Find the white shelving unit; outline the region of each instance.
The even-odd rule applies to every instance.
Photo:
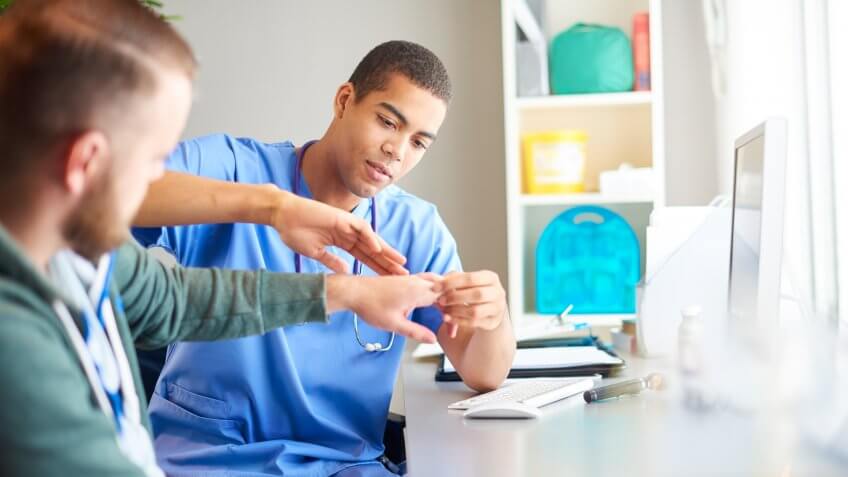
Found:
[[[537,97],[520,97],[515,100],[520,111],[527,111],[541,109],[557,109],[583,107],[611,107],[633,105],[650,105],[653,96],[650,91],[596,94],[566,95],[556,95]]]
[[[519,199],[520,203],[524,206],[563,205],[596,204],[602,205],[605,204],[654,203],[654,196],[641,196],[615,195],[596,193],[576,193],[574,194],[542,195],[522,194]]]
[[[639,238],[644,270],[645,230],[651,210],[665,203],[665,175],[662,55],[661,0],[547,0],[542,28],[549,45],[553,36],[579,21],[617,26],[630,36],[633,14],[646,11],[650,12],[652,83],[652,91],[536,97],[517,97],[515,59],[516,28],[513,13],[513,0],[502,0],[502,33],[507,195],[508,255],[510,313],[517,326],[518,339],[556,333],[556,322],[549,316],[538,315],[535,309],[535,247],[542,230],[555,216],[573,206],[585,204],[603,205],[626,218]],[[550,129],[582,129],[588,132],[586,179],[586,192],[581,194],[531,195],[522,193],[522,163],[520,138],[523,133]],[[601,171],[614,169],[625,162],[638,167],[653,167],[656,183],[653,194],[646,196],[611,196],[598,193],[598,178]],[[594,325],[612,325],[631,315],[573,315],[574,321],[584,321]]]

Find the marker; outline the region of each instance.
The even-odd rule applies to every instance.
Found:
[[[644,389],[661,390],[664,386],[662,374],[652,373],[645,377],[625,381],[596,388],[584,392],[583,396],[586,403],[620,397],[626,395],[635,395],[641,393]]]

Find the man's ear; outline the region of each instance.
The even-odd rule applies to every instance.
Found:
[[[346,82],[339,87],[334,98],[334,115],[336,119],[341,119],[348,107],[355,99],[355,92],[353,84],[350,82]]]
[[[63,177],[63,186],[74,196],[80,196],[101,172],[107,169],[110,158],[109,143],[105,135],[99,131],[86,131],[75,138],[70,145],[64,158]]]

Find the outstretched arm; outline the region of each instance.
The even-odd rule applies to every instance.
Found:
[[[436,337],[429,329],[406,319],[413,308],[429,306],[439,297],[442,287],[440,283],[421,276],[364,277],[336,274],[294,274],[276,273],[265,270],[250,271],[175,267],[166,267],[134,244],[126,243],[115,253],[114,284],[123,304],[128,326],[136,345],[143,348],[159,348],[179,340],[206,341],[234,338],[264,333],[278,327],[309,322],[326,322],[328,314],[342,310],[351,310],[373,326],[421,341],[435,342]]]
[[[296,252],[319,261],[332,270],[341,273],[349,272],[345,262],[339,257],[327,251],[327,246],[336,246],[347,251],[378,274],[406,274],[405,258],[372,231],[368,222],[347,212],[319,202],[299,197],[270,184],[260,185],[235,183],[168,171],[164,177],[152,185],[134,222],[135,226],[145,227],[219,223],[250,223],[268,225],[275,228],[284,242]]]

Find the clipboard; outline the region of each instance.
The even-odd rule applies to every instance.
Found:
[[[609,356],[617,359],[617,363],[592,363],[559,367],[547,367],[511,369],[507,377],[512,378],[559,377],[583,376],[599,374],[605,377],[614,376],[626,367],[626,362],[608,346],[593,336],[551,339],[528,340],[518,344],[518,349],[539,348],[582,347],[592,346]],[[435,380],[441,382],[453,382],[461,380],[459,374],[453,370],[446,371],[445,358],[442,354],[435,376]]]

